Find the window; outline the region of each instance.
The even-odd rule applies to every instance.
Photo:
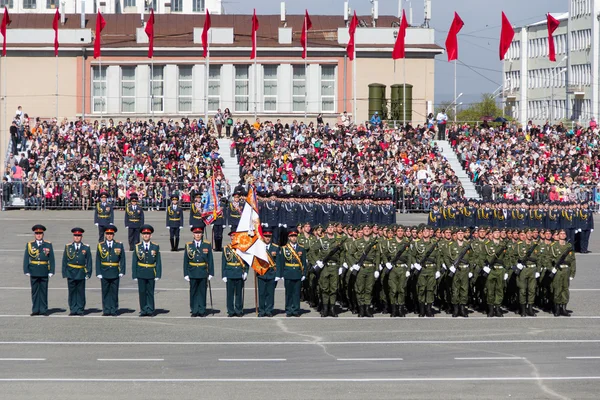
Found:
[[[92,104],[94,113],[99,113],[106,112],[107,96],[106,90],[107,86],[106,74],[107,72],[107,67],[94,66],[92,69],[93,78],[92,87]]]
[[[183,0],[171,0],[171,11],[174,12],[181,12],[183,7]]]
[[[221,65],[209,65],[208,91],[208,111],[217,111],[220,107],[220,95]]]
[[[13,0],[0,0],[0,8],[3,8],[8,6],[9,9],[12,9],[13,7]]]
[[[121,112],[125,113],[130,112],[135,112],[135,73],[136,71],[135,67],[121,67]]]
[[[264,84],[263,105],[264,111],[277,111],[277,77],[278,65],[263,65],[264,73],[264,78],[263,80]]]
[[[205,8],[204,3],[205,5],[205,0],[192,0],[193,4],[193,11],[196,12],[203,12]]]
[[[164,67],[162,66],[154,66],[152,71],[153,77],[151,84],[152,85],[151,98],[151,111],[162,112],[164,109],[164,77],[163,73]]]
[[[189,65],[184,66],[179,66],[178,89],[178,108],[179,112],[192,112],[192,95],[193,85],[192,74],[193,66]]]
[[[336,110],[334,110],[335,98],[335,65],[322,65],[321,68],[321,112],[332,112]]]
[[[293,65],[292,97],[292,111],[305,111],[306,107],[306,73],[304,65]]]
[[[249,110],[249,65],[236,65],[235,68],[235,110],[244,112]]]
[[[37,7],[36,2],[36,0],[23,0],[23,8],[26,9],[34,9]]]
[[[59,5],[58,0],[46,0],[46,8],[49,9],[54,9],[58,8]]]
[[[149,1],[144,1],[145,7],[145,11],[150,11],[150,8],[155,9],[153,10],[157,11],[157,0],[152,0],[151,2]]]
[[[124,6],[125,8],[132,7],[136,7],[136,0],[124,0]]]

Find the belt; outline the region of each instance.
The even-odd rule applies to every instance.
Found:
[[[289,263],[285,263],[285,266],[288,267],[300,267],[300,264],[294,263],[295,264]]]
[[[133,222],[138,222],[141,220],[137,219],[131,219],[128,221]]]
[[[69,267],[77,269],[83,269],[86,267],[83,265],[71,264],[67,264]]]
[[[561,268],[568,268],[569,266],[565,264],[561,264],[560,267]]]
[[[428,267],[429,267],[437,265],[434,263],[428,263],[423,266]]]
[[[404,268],[408,268],[408,265],[406,263],[402,263],[400,264],[396,264],[396,266],[399,266]]]
[[[366,267],[372,267],[376,265],[372,263],[371,263],[363,263],[363,266]]]
[[[110,218],[110,215],[98,215],[98,218],[102,218],[107,219],[105,218]]]
[[[190,262],[189,265],[193,267],[197,267],[206,266],[206,263],[204,262],[198,263],[194,263]]]
[[[141,267],[148,268],[154,268],[156,265],[156,263],[152,264],[138,263],[137,265]]]
[[[459,268],[461,268],[465,269],[469,267],[469,265],[467,264],[461,264],[460,263]]]
[[[106,266],[115,267],[120,265],[119,263],[115,262],[101,262],[101,265]]]
[[[505,267],[501,265],[494,265],[493,268],[496,269],[502,269]]]
[[[534,264],[527,264],[527,267],[530,268],[535,268],[538,266]]]
[[[46,261],[31,261],[28,263],[35,265],[46,265],[50,262]]]
[[[339,263],[335,262],[329,261],[328,260],[327,265],[336,265]]]
[[[178,221],[182,218],[169,218],[169,220],[174,221]]]
[[[242,264],[240,263],[228,263],[227,265],[231,267],[242,267]]]

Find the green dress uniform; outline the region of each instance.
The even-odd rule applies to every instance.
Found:
[[[472,253],[469,262],[473,275],[473,279],[470,280],[472,292],[472,301],[475,306],[484,307],[485,297],[485,285],[486,279],[481,273],[483,268],[486,264],[485,258],[485,244],[487,240],[479,238],[471,240]]]
[[[372,237],[364,237],[356,240],[353,248],[354,258],[357,263],[367,251],[369,245],[371,247],[362,265],[354,266],[354,271],[358,266],[358,273],[356,277],[356,292],[359,309],[359,316],[373,317],[369,308],[372,298],[372,293],[375,282],[379,275],[378,267],[381,261],[381,255],[379,247]]]
[[[572,246],[568,241],[561,245],[560,242],[554,242],[550,248],[550,254],[553,265],[551,272],[554,276],[551,284],[551,288],[554,305],[554,315],[570,316],[566,308],[570,298],[569,288],[570,282],[575,276],[576,272],[576,258]],[[557,265],[564,252],[567,254],[563,261]]]
[[[446,248],[448,276],[451,281],[451,302],[453,306],[453,317],[461,316],[468,317],[468,313],[466,309],[466,305],[468,301],[469,285],[469,278],[473,276],[470,265],[470,258],[472,254],[469,241],[464,240],[461,246],[457,241],[450,241]],[[458,257],[463,254],[465,252],[459,262]]]
[[[310,250],[315,252],[316,266],[320,271],[318,281],[321,296],[323,304],[322,315],[327,316],[330,312],[335,314],[336,295],[337,295],[339,276],[339,269],[342,268],[342,262],[341,247],[343,243],[343,239],[335,236],[331,238],[326,235],[314,242],[314,247]],[[323,260],[336,246],[340,249],[332,255],[324,265]]]
[[[312,267],[316,264],[316,259],[314,258],[315,252],[313,248],[318,239],[315,235],[309,235],[308,237],[303,233],[298,235],[298,244],[305,249],[308,268],[306,275],[307,277],[304,282],[305,294],[306,292],[305,298],[311,307],[317,307],[319,300],[317,275]]]
[[[116,316],[118,311],[119,305],[118,299],[120,278],[126,273],[126,263],[124,247],[122,243],[114,240],[110,243],[105,241],[100,242],[97,247],[96,260],[96,264],[95,268],[97,277],[101,279],[103,314]]]
[[[305,278],[307,269],[306,256],[306,250],[298,244],[294,245],[288,242],[281,250],[278,255],[276,263],[277,267],[278,278],[284,280],[285,292],[285,309],[287,317],[295,316],[300,317],[300,297],[301,281]]]
[[[86,301],[85,289],[86,285],[86,280],[90,278],[92,274],[92,261],[91,248],[86,244],[73,242],[66,245],[63,255],[62,262],[62,276],[67,279],[68,285],[68,300],[70,311],[72,315],[83,315],[85,307]]]
[[[433,317],[432,303],[435,297],[436,281],[440,276],[441,255],[437,243],[433,240],[427,241],[420,239],[414,241],[411,253],[411,264],[417,271],[417,300],[419,304],[419,317],[426,316]]]
[[[538,254],[536,249],[537,243],[530,243],[519,241],[514,248],[517,263],[516,264],[517,271],[514,272],[518,274],[516,280],[519,293],[519,303],[521,310],[521,316],[534,316],[533,307],[535,300],[537,285],[537,280],[540,276],[540,268],[537,262]]]
[[[25,250],[23,265],[24,274],[30,277],[30,281],[32,294],[32,315],[45,315],[48,311],[48,280],[55,272],[55,261],[52,244],[50,242],[43,240],[38,241],[34,240],[27,243]]]
[[[500,309],[504,296],[504,281],[509,278],[507,272],[504,266],[506,262],[505,258],[507,255],[506,245],[503,241],[495,242],[489,239],[484,246],[484,253],[486,264],[483,269],[488,275],[486,281],[485,288],[487,293],[488,317],[496,316],[501,318],[503,315]]]
[[[409,265],[410,241],[404,237],[400,240],[396,237],[387,241],[383,248],[383,261],[386,267],[388,277],[387,282],[392,317],[404,317],[406,314],[405,304],[407,281],[410,274]]]
[[[94,223],[98,226],[99,238],[99,242],[104,240],[104,236],[106,229],[114,223],[114,208],[112,203],[99,201],[95,206],[94,217]],[[107,192],[101,192],[99,197],[107,196]]]
[[[228,317],[243,316],[243,284],[247,276],[247,266],[241,258],[237,255],[235,250],[230,245],[226,245],[222,255],[222,277],[226,284],[226,300]]]
[[[271,317],[273,316],[275,291],[276,284],[275,279],[277,276],[277,266],[275,265],[269,267],[265,274],[257,276],[258,292],[258,316],[261,317],[266,316]],[[275,263],[278,258],[280,247],[273,243],[269,243],[266,247],[267,252],[274,263]]]
[[[140,316],[153,316],[155,309],[155,301],[154,296],[155,282],[159,280],[162,276],[162,265],[159,245],[153,242],[145,242],[143,241],[137,244],[132,259],[132,278],[138,282],[138,289],[140,309]]]
[[[194,241],[186,243],[183,263],[183,268],[184,278],[190,282],[190,309],[193,317],[201,316],[202,317],[206,316],[206,297],[208,278],[214,276],[214,262],[211,244],[205,241],[197,242]]]

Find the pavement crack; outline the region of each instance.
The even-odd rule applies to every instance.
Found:
[[[313,344],[319,347],[323,350],[324,354],[328,356],[337,360],[337,356],[333,355],[334,354],[329,353],[326,347],[322,342],[324,341],[322,337],[314,335],[305,334],[293,331],[286,325],[283,319],[277,319],[276,322],[277,327],[285,333],[299,336],[303,338],[308,338],[311,340],[307,340],[307,343]]]
[[[554,391],[546,385],[544,383],[540,376],[539,371],[536,365],[527,358],[523,357],[523,361],[529,365],[532,369],[532,375],[536,378],[536,382],[539,388],[547,394],[555,398],[563,400],[570,400],[570,398],[564,396]]]

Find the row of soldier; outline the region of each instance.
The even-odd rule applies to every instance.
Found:
[[[590,235],[594,228],[594,203],[557,202],[541,203],[529,203],[525,201],[514,202],[514,201],[501,200],[494,202],[471,199],[462,201],[449,201],[441,205],[434,203],[428,217],[428,224],[437,228],[460,226],[468,227],[472,229],[479,226],[523,229],[527,228],[548,229],[553,230],[564,229],[567,235],[567,239],[580,253],[590,253],[588,248]]]

